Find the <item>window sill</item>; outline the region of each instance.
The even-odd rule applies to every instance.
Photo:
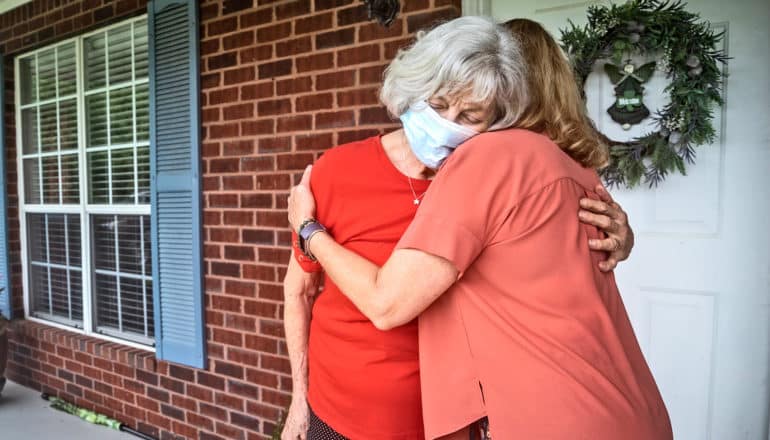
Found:
[[[82,352],[134,368],[157,373],[157,361],[154,352],[150,349],[142,349],[57,327],[31,319],[20,319],[12,321],[9,327],[9,339],[21,342],[30,339],[48,343],[58,347],[63,347]]]

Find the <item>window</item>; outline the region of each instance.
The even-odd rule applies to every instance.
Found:
[[[20,56],[16,59],[17,139],[21,168],[19,177],[25,288],[29,315],[37,318],[150,346],[154,339],[150,228],[150,183],[147,24],[144,16]]]

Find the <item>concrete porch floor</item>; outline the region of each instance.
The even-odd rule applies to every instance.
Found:
[[[41,399],[39,392],[9,381],[5,386],[0,397],[0,439],[35,439],[42,440],[46,439],[69,440],[97,439],[104,440],[124,440],[137,439],[137,437],[102,426],[93,425],[75,416],[50,408],[49,403]]]

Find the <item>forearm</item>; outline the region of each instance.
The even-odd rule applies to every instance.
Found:
[[[456,281],[458,273],[452,263],[445,259],[416,250],[408,249],[397,249],[381,268],[364,258],[340,245],[327,233],[317,233],[309,243],[311,253],[319,260],[327,274],[342,292],[378,329],[385,330],[407,323],[415,318],[439,296]]]
[[[327,233],[320,233],[313,237],[310,243],[311,251],[324,268],[325,272],[342,292],[367,318],[376,324],[392,305],[393,295],[381,295],[377,293],[378,288],[377,281],[380,269],[377,265],[340,245]]]
[[[309,284],[313,284],[315,275],[301,273],[301,269],[292,266],[297,263],[292,260],[284,282],[284,325],[287,348],[291,369],[294,395],[298,397],[306,395],[308,383],[308,371],[307,354],[312,302],[311,297],[307,291]]]

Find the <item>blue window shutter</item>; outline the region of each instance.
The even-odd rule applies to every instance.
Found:
[[[8,239],[7,206],[6,168],[5,159],[6,155],[5,140],[5,131],[4,127],[5,123],[4,113],[5,107],[4,59],[2,53],[0,53],[0,214],[3,218],[0,218],[0,286],[2,290],[0,293],[0,314],[9,319],[11,318],[12,308],[11,304],[9,250]]]
[[[153,287],[157,356],[161,359],[200,368],[206,368],[205,334],[202,265],[202,216],[201,211],[199,67],[198,1],[156,0],[148,3],[151,166],[151,203]]]

